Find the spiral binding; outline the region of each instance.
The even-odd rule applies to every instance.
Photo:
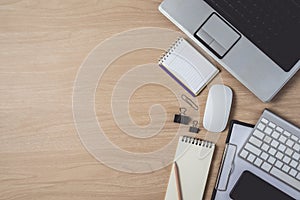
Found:
[[[169,55],[175,51],[175,50],[180,44],[183,40],[182,36],[181,38],[180,36],[169,48],[160,58],[159,60],[159,64],[160,64],[166,60],[169,56]]]
[[[215,144],[211,142],[205,140],[201,140],[201,139],[188,136],[182,136],[182,140],[181,141],[183,142],[192,144],[208,148],[212,148]]]

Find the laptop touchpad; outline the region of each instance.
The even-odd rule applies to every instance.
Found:
[[[197,39],[201,41],[204,45],[214,52],[219,58],[222,58],[233,46],[239,39],[241,37],[239,33],[236,32],[233,28],[217,15],[218,14],[213,13],[201,26],[196,32],[194,35]]]

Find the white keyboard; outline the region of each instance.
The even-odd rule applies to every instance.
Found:
[[[267,110],[265,110],[256,125],[252,133],[243,147],[239,154],[240,157],[256,166],[280,180],[300,191],[300,129]]]

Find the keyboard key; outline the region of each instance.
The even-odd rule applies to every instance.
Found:
[[[257,158],[254,163],[256,166],[260,167],[260,165],[261,165],[263,161],[259,158]]]
[[[280,151],[284,152],[286,150],[286,146],[285,146],[282,144],[280,144],[278,148]]]
[[[260,155],[262,151],[258,148],[249,143],[248,142],[245,146],[245,150],[246,149],[250,152],[258,156]]]
[[[297,142],[299,139],[297,136],[293,135],[292,134],[291,139],[292,139]]]
[[[278,139],[280,135],[281,134],[276,131],[274,131],[271,136],[276,139]]]
[[[252,163],[256,157],[256,156],[250,153],[248,157],[247,158],[248,161]]]
[[[288,172],[290,169],[291,168],[287,165],[285,163],[284,166],[282,168],[283,171],[287,173],[288,173]]]
[[[300,145],[299,144],[295,144],[293,147],[294,150],[298,152],[300,152]]]
[[[283,129],[281,127],[277,126],[276,129],[278,132],[282,133],[283,131]]]
[[[246,158],[248,156],[249,152],[243,149],[241,153],[240,154],[241,157]]]
[[[272,146],[276,148],[278,147],[279,144],[280,143],[275,140],[272,140],[271,145]]]
[[[263,131],[265,127],[266,126],[262,123],[259,123],[257,127],[259,130]]]
[[[265,160],[267,160],[267,159],[269,156],[267,153],[263,152],[260,157]]]
[[[290,135],[292,134],[287,131],[284,131],[283,134],[288,137],[292,136]]]
[[[249,142],[253,144],[258,147],[260,147],[262,145],[262,141],[261,141],[258,139],[252,136],[251,136],[249,140]]]
[[[265,151],[267,152],[270,146],[264,143],[261,148]]]
[[[272,128],[274,129],[276,126],[274,123],[270,122],[269,123],[268,125]]]
[[[295,151],[292,157],[296,160],[299,160],[300,158],[300,154],[296,152]]]
[[[275,151],[277,150],[271,147],[269,151],[268,152],[272,155],[274,156],[277,151]]]
[[[277,177],[282,180],[286,183],[294,187],[299,190],[300,190],[300,181],[297,181],[299,180],[300,180],[300,176],[299,175],[299,179],[297,180],[296,179],[286,174],[280,170],[274,167],[273,167],[270,172],[270,173],[276,177]]]
[[[298,173],[299,174],[295,177],[299,180],[300,180],[300,173]]]
[[[271,128],[267,127],[264,131],[266,134],[270,135],[271,134],[273,130]]]
[[[275,163],[276,159],[272,156],[270,156],[268,160],[269,163],[273,165]]]
[[[282,153],[278,151],[275,157],[279,159],[282,159],[283,158],[283,154]]]
[[[286,143],[287,146],[291,147],[295,144],[292,140],[288,139]]]
[[[279,138],[279,141],[283,143],[285,143],[287,139],[285,136],[281,135]]]
[[[279,168],[281,168],[283,165],[284,164],[280,161],[278,159],[275,163],[275,166]]]
[[[269,122],[267,119],[263,118],[262,117],[261,121],[266,124]]]
[[[298,164],[299,163],[294,160],[293,160],[290,162],[290,166],[294,168],[296,168]]]
[[[289,164],[291,160],[292,159],[287,156],[284,156],[283,161],[284,162],[287,164]]]
[[[270,171],[271,167],[272,166],[268,163],[264,162],[261,166],[262,169],[268,172]]]
[[[297,173],[297,171],[293,169],[291,169],[289,173],[292,177],[295,177]]]
[[[263,139],[266,143],[270,143],[272,139],[272,138],[267,135],[266,135],[264,139]]]
[[[292,156],[293,152],[293,150],[289,148],[287,148],[285,152],[288,156]]]
[[[263,138],[265,134],[258,130],[255,130],[253,133],[253,135],[259,138],[259,139],[263,139]]]

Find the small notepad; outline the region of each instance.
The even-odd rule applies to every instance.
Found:
[[[170,48],[162,57],[159,61],[159,66],[163,69],[174,79],[186,89],[190,93],[194,96],[198,95],[201,91],[208,83],[219,71],[215,66],[214,66],[203,56],[190,44],[184,39],[180,37]]]
[[[178,168],[182,194],[182,199],[193,200],[198,200],[202,199],[205,188],[215,146],[216,145],[210,142],[187,136],[180,136],[179,140],[174,161],[176,161]],[[176,184],[176,180],[174,167],[172,167],[168,185],[165,197],[165,200],[174,200],[178,199],[178,196]]]

